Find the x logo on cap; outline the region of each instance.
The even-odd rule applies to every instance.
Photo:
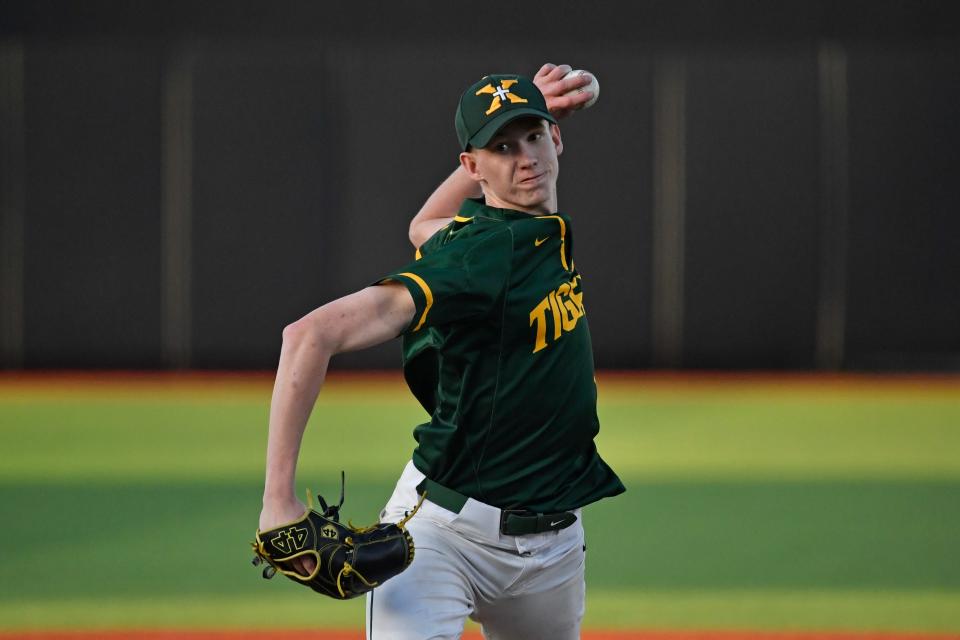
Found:
[[[493,96],[492,102],[484,115],[490,115],[501,107],[503,99],[508,99],[512,104],[523,103],[527,103],[527,100],[514,94],[509,91],[510,87],[519,81],[515,79],[503,80],[496,88],[489,83],[475,93],[475,95],[488,94]]]

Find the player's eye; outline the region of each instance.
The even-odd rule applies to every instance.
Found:
[[[509,152],[510,148],[507,143],[498,143],[494,145],[494,151],[501,154]]]

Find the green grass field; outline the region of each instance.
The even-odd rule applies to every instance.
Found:
[[[588,628],[913,630],[960,631],[960,381],[943,384],[812,384],[756,380],[719,382],[600,378],[601,453],[622,476],[629,492],[585,509],[588,550]],[[250,564],[249,546],[259,510],[270,381],[198,379],[190,383],[124,382],[114,375],[109,382],[0,378],[0,549],[0,629],[175,627],[360,627],[363,602],[335,603],[279,581],[264,581]],[[300,485],[333,497],[339,490],[339,470],[347,469],[346,516],[357,522],[372,521],[411,452],[411,428],[426,417],[397,378],[334,380],[323,393],[306,438],[299,476]]]

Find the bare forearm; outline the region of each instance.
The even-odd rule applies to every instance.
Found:
[[[480,186],[464,171],[462,167],[458,167],[429,197],[420,210],[411,222],[409,230],[409,237],[414,246],[418,247],[438,230],[448,223],[457,213],[464,199],[474,197],[479,197],[481,193]]]
[[[314,404],[324,381],[332,353],[327,345],[311,331],[310,319],[306,318],[286,328],[271,402],[264,498],[290,499],[294,497],[295,470],[304,431]]]
[[[283,332],[283,341],[270,410],[264,503],[286,505],[288,514],[295,499],[294,490],[296,466],[303,435],[314,404],[324,382],[331,357],[338,353],[366,348],[396,337],[412,320],[415,307],[412,297],[402,285],[391,283],[365,289],[327,304],[288,326]]]

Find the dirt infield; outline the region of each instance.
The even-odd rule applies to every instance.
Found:
[[[0,640],[225,640],[363,640],[364,632],[356,630],[324,631],[310,630],[258,631],[121,630],[95,631],[0,632]],[[583,640],[960,640],[960,634],[908,633],[853,632],[834,632],[812,631],[808,632],[740,631],[650,631],[587,631],[582,634]],[[474,632],[467,632],[462,640],[482,640],[482,636]]]

